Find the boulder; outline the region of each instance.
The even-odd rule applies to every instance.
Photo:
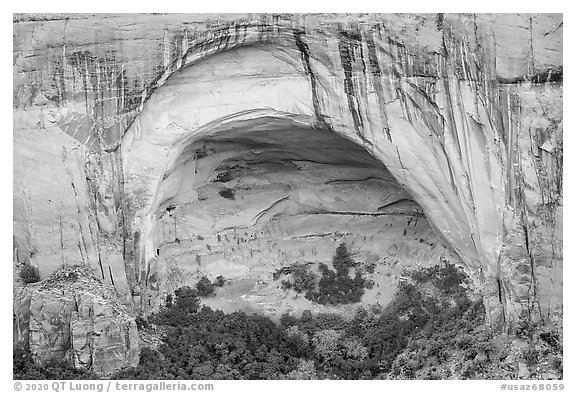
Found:
[[[51,358],[67,359],[77,368],[92,371],[99,375],[108,375],[122,368],[138,365],[140,351],[139,336],[134,317],[129,314],[127,308],[120,302],[114,289],[98,280],[88,268],[80,267],[71,267],[56,271],[40,282],[27,285],[21,294],[19,303],[20,307],[15,310],[23,340],[27,340],[34,359],[40,363],[48,362]]]

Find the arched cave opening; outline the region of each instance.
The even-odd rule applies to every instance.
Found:
[[[157,311],[167,296],[184,285],[192,286],[205,276],[212,280],[224,275],[227,284],[218,290],[218,296],[205,300],[209,305],[226,310],[249,309],[275,314],[317,306],[298,294],[282,289],[282,279],[274,280],[274,272],[286,266],[305,265],[317,273],[320,263],[330,263],[338,245],[345,242],[361,269],[375,269],[366,276],[375,284],[366,290],[359,304],[385,304],[391,300],[405,269],[419,269],[441,261],[460,262],[452,243],[446,248],[444,235],[447,222],[440,207],[434,209],[434,222],[428,221],[423,208],[410,196],[427,194],[426,202],[446,197],[435,189],[434,181],[421,172],[422,183],[409,191],[399,184],[386,165],[398,172],[398,163],[359,135],[348,112],[332,90],[335,76],[326,70],[312,75],[297,45],[248,45],[208,56],[171,74],[151,96],[122,141],[124,190],[128,203],[135,254],[128,262],[134,273],[132,288],[135,303],[145,313]],[[403,156],[403,161],[420,159],[413,151]],[[457,220],[449,234],[459,234],[461,222]],[[325,116],[327,109],[320,106],[328,107],[339,115]],[[405,146],[422,142],[417,138]]]
[[[238,120],[212,130],[209,134],[189,141],[162,178],[156,195],[161,195],[151,215],[156,260],[148,281],[167,294],[184,285],[193,286],[202,276],[214,280],[219,276],[226,278],[226,285],[217,291],[217,296],[204,300],[208,305],[228,311],[243,309],[279,315],[287,311],[296,312],[317,307],[301,294],[283,289],[277,274],[282,268],[303,265],[317,274],[319,263],[330,264],[338,244],[345,243],[357,263],[356,268],[375,284],[362,295],[362,305],[385,304],[391,300],[405,269],[414,269],[456,259],[434,232],[421,208],[400,185],[381,162],[372,157],[363,147],[328,130],[313,128],[284,118],[261,117],[249,120]],[[337,310],[353,309],[357,304]]]

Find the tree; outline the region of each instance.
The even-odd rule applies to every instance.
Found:
[[[339,341],[341,337],[341,333],[331,329],[322,330],[315,333],[312,340],[313,345],[315,354],[321,359],[325,361],[328,361],[333,358],[338,354],[339,345]]]
[[[314,314],[308,309],[299,317],[283,314],[278,325],[267,316],[239,312],[225,313],[200,304],[197,290],[186,286],[175,290],[174,305],[149,316],[149,320],[160,327],[163,342],[154,350],[143,348],[139,367],[116,373],[114,379],[350,379],[399,378],[431,379],[446,378],[485,378],[492,372],[501,379],[517,378],[507,368],[513,361],[526,363],[531,375],[543,375],[539,367],[562,378],[562,331],[545,325],[518,331],[525,339],[535,344],[502,365],[500,360],[507,359],[511,352],[499,344],[504,338],[495,336],[487,329],[479,329],[484,323],[485,313],[481,299],[473,301],[460,299],[461,275],[447,268],[421,269],[417,272],[405,272],[414,280],[401,283],[392,302],[382,309],[359,309],[352,320],[335,313]],[[34,365],[30,353],[23,348],[14,348],[14,376],[18,379],[84,379],[88,374],[76,371],[61,363],[52,362],[45,367]],[[325,301],[340,301],[360,293],[361,276],[351,277],[340,274],[344,269],[333,271],[323,264],[320,268],[324,280],[317,295]]]
[[[207,277],[203,276],[198,282],[195,286],[197,290],[200,297],[207,297],[212,296],[215,294],[215,290],[214,286]]]
[[[314,380],[318,379],[316,370],[314,362],[310,360],[300,359],[298,366],[296,370],[290,372],[287,376],[288,379],[295,380]]]
[[[185,287],[178,288],[175,292],[176,299],[175,304],[177,308],[183,309],[190,312],[195,312],[199,309],[200,301],[198,298],[198,292],[188,286],[183,286]]]
[[[358,339],[348,339],[343,342],[344,350],[346,357],[351,359],[360,360],[365,360],[368,356],[368,349],[364,346],[361,343]]]
[[[341,243],[337,248],[335,254],[333,258],[333,265],[339,275],[347,275],[350,268],[355,267],[355,262],[350,255],[348,251],[347,247],[345,243]]]
[[[317,278],[316,274],[310,272],[306,266],[300,266],[292,268],[292,276],[294,280],[293,287],[296,292],[301,293],[305,291],[312,290],[316,287],[316,282]]]
[[[42,366],[35,364],[28,346],[21,344],[17,344],[13,349],[13,378],[23,380],[70,380],[93,379],[99,379],[96,375],[89,371],[77,370],[73,366],[63,359],[59,358],[52,358],[47,360]]]

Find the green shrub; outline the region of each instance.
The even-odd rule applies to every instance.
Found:
[[[204,276],[197,282],[195,287],[198,292],[198,296],[202,297],[206,297],[213,296],[215,293],[215,288],[214,286],[207,277]]]
[[[122,370],[112,375],[110,379],[119,380],[136,380],[159,379],[168,379],[166,372],[167,365],[164,358],[160,352],[146,347],[142,347],[140,355],[140,360],[138,366],[134,368],[130,368]]]
[[[563,349],[562,316],[563,312],[561,307],[557,307],[551,311],[549,319],[534,322],[530,313],[526,310],[521,314],[516,332],[516,336],[526,343],[527,347],[522,349],[521,354],[521,360],[525,363],[529,370],[528,374],[530,379],[549,379],[551,372],[557,379],[562,379],[563,375]]]
[[[169,308],[172,307],[173,303],[173,298],[172,294],[168,294],[166,297],[165,307]]]
[[[22,280],[27,284],[34,283],[40,281],[40,276],[37,268],[28,263],[24,265],[20,271],[19,275]]]
[[[524,359],[526,362],[527,366],[534,366],[538,364],[539,363],[540,355],[540,351],[536,349],[532,348],[529,348],[524,351],[523,351],[522,355]]]
[[[50,359],[41,366],[35,363],[28,347],[22,344],[19,344],[13,347],[13,378],[16,380],[84,380],[88,379],[95,380],[100,379],[94,373],[87,371],[77,370],[64,360],[56,358]]]
[[[317,275],[312,272],[310,272],[306,266],[297,266],[292,268],[292,276],[294,281],[293,286],[294,290],[299,293],[310,290],[314,289],[316,287]]]
[[[226,188],[219,191],[219,195],[227,199],[234,200],[235,198],[235,193],[233,189],[229,188]]]
[[[216,281],[212,284],[215,286],[219,287],[223,287],[225,284],[225,280],[223,276],[221,275],[220,275],[216,277]]]
[[[343,253],[344,248],[338,247],[340,255],[334,258],[340,261],[336,263],[338,267],[336,272],[332,271],[324,263],[319,266],[322,276],[318,284],[318,290],[309,290],[304,297],[314,302],[325,305],[335,305],[356,303],[360,301],[366,285],[366,281],[362,276],[360,272],[356,272],[355,278],[348,277],[349,267],[354,265],[354,261]]]
[[[146,329],[150,327],[148,321],[141,316],[137,316],[135,320],[138,330]]]
[[[177,289],[174,293],[175,297],[172,306],[162,308],[159,312],[148,317],[148,321],[156,325],[175,326],[185,326],[190,320],[194,314],[198,311],[201,302],[198,296],[198,291],[187,286],[185,286]]]
[[[220,182],[225,183],[230,181],[233,180],[234,176],[232,171],[230,170],[227,171],[218,173],[218,174],[214,182]]]
[[[176,300],[175,298],[175,307],[192,312],[196,312],[200,304],[198,297],[198,292],[188,286],[183,287],[179,288],[175,291]]]

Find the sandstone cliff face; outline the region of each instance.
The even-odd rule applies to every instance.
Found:
[[[143,16],[25,15],[15,17],[14,79],[15,147],[15,239],[23,255],[46,274],[70,260],[82,261],[144,311],[154,306],[174,283],[167,279],[170,266],[183,266],[174,255],[188,253],[218,259],[215,264],[250,253],[250,242],[214,247],[219,231],[247,228],[245,237],[262,230],[254,221],[263,207],[285,198],[292,211],[277,212],[282,218],[311,211],[301,203],[341,213],[353,207],[344,201],[326,201],[332,193],[315,185],[293,190],[302,180],[273,167],[302,159],[300,152],[321,157],[317,135],[302,139],[302,133],[333,133],[366,150],[422,210],[435,234],[432,243],[441,242],[460,258],[484,292],[490,323],[510,325],[524,308],[544,318],[552,305],[561,301],[562,230],[562,15],[438,15],[183,15]],[[241,161],[252,166],[259,155],[263,164],[255,171],[277,174],[279,180],[267,196],[245,189],[240,198],[258,194],[253,210],[247,213],[231,203],[213,204],[221,168],[239,165],[231,184],[240,189],[248,176]],[[229,229],[212,227],[207,212],[222,214],[225,222],[235,222]],[[270,265],[287,262],[271,246],[266,257],[274,260]],[[182,239],[191,238],[168,253],[170,239]],[[243,157],[231,155],[225,146],[235,143]],[[382,191],[382,196],[400,195],[395,186]],[[271,152],[284,151],[283,159],[274,161]],[[57,179],[46,174],[47,169],[63,172]],[[361,213],[374,213],[373,205],[366,203]],[[338,151],[337,144],[326,140],[329,150]],[[357,249],[371,248],[363,239]],[[369,225],[384,227],[384,220]],[[254,147],[255,138],[264,143]]]
[[[120,201],[116,178],[119,163],[111,156],[94,155],[82,144],[70,138],[48,120],[36,123],[35,115],[43,117],[41,110],[30,109],[24,112],[16,112],[14,118],[14,175],[13,179],[14,195],[14,237],[18,248],[16,258],[22,263],[29,262],[38,267],[42,278],[60,268],[78,265],[89,266],[98,277],[115,286],[121,296],[128,301],[130,295],[122,256],[123,240],[122,214],[119,208]]]
[[[19,302],[15,305],[18,339],[29,343],[31,352],[38,362],[45,362],[53,357],[69,359],[75,367],[92,371],[100,375],[106,375],[125,367],[138,365],[139,355],[139,337],[134,317],[128,315],[126,308],[118,301],[116,292],[96,279],[89,269],[76,267],[59,270],[38,283],[27,285],[19,297]]]

